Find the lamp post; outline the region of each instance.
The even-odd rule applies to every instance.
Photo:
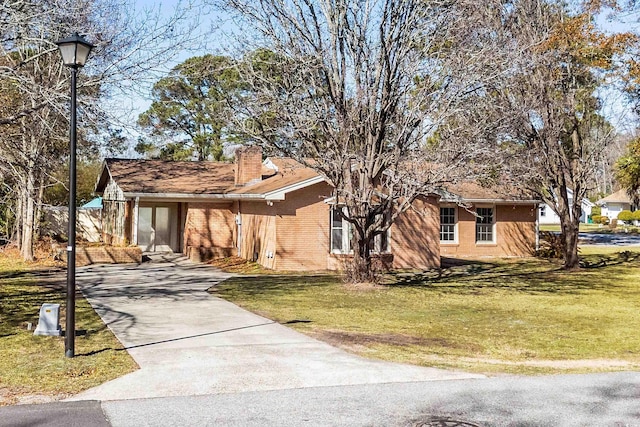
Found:
[[[77,137],[76,128],[76,79],[78,70],[85,64],[93,45],[87,41],[76,32],[72,36],[62,39],[57,42],[63,60],[63,64],[71,69],[71,97],[70,120],[70,144],[69,189],[68,238],[67,255],[67,281],[65,351],[65,356],[69,358],[74,357],[75,349],[75,290],[76,209],[76,141]]]

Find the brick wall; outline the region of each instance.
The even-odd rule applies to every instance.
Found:
[[[204,261],[210,259],[236,255],[234,242],[235,232],[235,216],[233,210],[233,203],[228,202],[224,203],[188,203],[184,231],[184,253],[191,259],[195,261]]]
[[[242,232],[240,248],[240,256],[249,260],[255,261],[267,268],[276,269],[276,218],[277,206],[268,206],[264,200],[258,202],[240,202],[239,209],[241,213],[242,223]]]
[[[458,241],[454,243],[440,243],[440,254],[445,257],[494,257],[531,256],[535,250],[535,235],[536,205],[512,205],[506,204],[494,206],[495,216],[495,243],[476,243],[476,217],[470,212],[461,207],[457,207],[457,231]],[[471,207],[472,212],[476,207]]]
[[[260,181],[262,176],[262,151],[260,147],[254,146],[252,147],[242,147],[236,150],[235,155],[236,160],[235,173],[235,186],[241,186]]]
[[[414,268],[423,269],[436,268],[440,266],[439,240],[439,207],[435,198],[430,197],[414,201],[413,207],[399,217],[391,228],[390,234],[391,244],[391,251],[393,255],[393,268]]]
[[[276,217],[277,231],[276,269],[283,270],[325,270],[330,268],[329,261],[330,224],[329,219],[330,206],[323,201],[331,195],[331,188],[325,183],[321,183],[287,194],[285,201],[274,203],[278,213]]]
[[[247,259],[255,260],[265,267],[280,270],[302,271],[307,270],[324,270],[328,268],[327,261],[329,253],[329,206],[323,201],[330,193],[330,188],[324,182],[287,194],[285,201],[276,201],[270,206],[265,201],[253,202],[243,201],[240,205],[242,220],[241,256]]]
[[[93,264],[110,264],[133,263],[142,263],[142,250],[138,247],[120,247],[104,246],[86,247],[78,246],[76,249],[76,266],[83,266]],[[65,251],[63,256],[66,262],[66,256],[67,252]]]

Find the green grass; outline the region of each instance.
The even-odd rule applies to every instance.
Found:
[[[615,253],[610,249],[603,253],[590,248],[583,251],[585,262],[592,267],[576,271],[563,271],[557,262],[537,259],[485,261],[470,261],[436,271],[419,274],[399,273],[387,276],[382,286],[363,288],[345,286],[336,276],[277,276],[235,277],[215,287],[215,293],[253,311],[364,356],[428,366],[436,366],[488,373],[533,373],[601,371],[638,368],[640,360],[640,257],[637,252]]]
[[[65,272],[42,270],[42,266],[26,264],[18,261],[16,254],[1,254],[0,259],[0,405],[16,403],[32,395],[55,399],[74,394],[137,369],[136,364],[82,296],[78,293],[76,303],[76,329],[78,333],[75,342],[75,358],[64,357],[64,337],[35,336],[25,328],[30,321],[35,329],[37,324],[40,306],[44,303],[61,303],[61,323],[64,330],[65,310]]]

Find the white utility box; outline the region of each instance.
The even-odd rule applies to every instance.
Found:
[[[59,323],[60,304],[45,304],[41,307],[39,315],[39,321],[33,335],[38,335],[61,336],[61,327]]]

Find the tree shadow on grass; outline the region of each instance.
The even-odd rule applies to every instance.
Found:
[[[583,257],[583,268],[579,270],[564,270],[559,262],[551,261],[547,264],[538,259],[485,261],[443,258],[441,268],[417,273],[395,272],[386,276],[385,284],[390,287],[417,287],[445,292],[466,293],[476,293],[491,289],[501,289],[538,294],[543,293],[556,293],[573,294],[590,290],[608,290],[619,287],[616,280],[611,280],[615,273],[605,267],[626,266],[632,267],[638,264],[639,254],[634,252],[623,252],[616,254]]]
[[[230,278],[208,289],[211,294],[221,296],[235,293],[233,289],[237,289],[245,295],[255,296],[265,294],[274,295],[287,294],[293,291],[301,291],[316,287],[324,287],[334,285],[340,282],[340,277],[332,275],[283,275],[239,276]]]

